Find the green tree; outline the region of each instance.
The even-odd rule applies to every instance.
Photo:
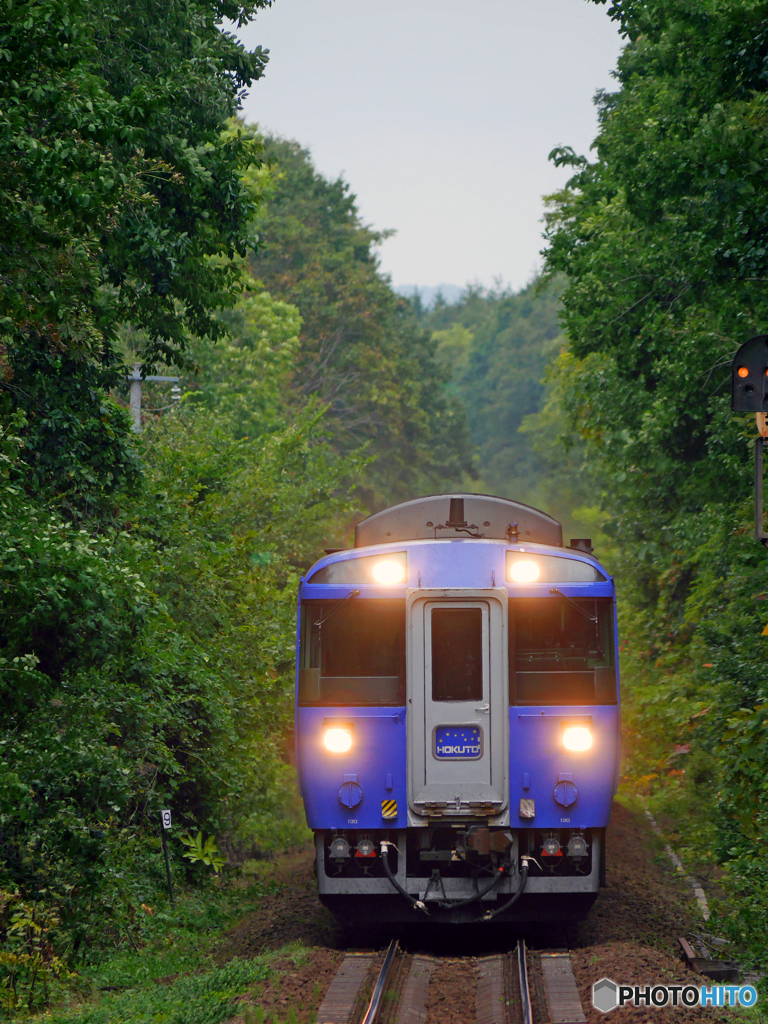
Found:
[[[337,460],[323,443],[319,413],[306,413],[284,430],[240,440],[214,412],[192,406],[149,426],[144,436],[145,487],[130,501],[124,494],[120,521],[95,535],[52,509],[33,502],[11,479],[22,442],[4,434],[0,454],[0,637],[0,887],[55,908],[61,924],[54,948],[69,957],[99,935],[116,940],[129,926],[134,907],[154,899],[162,867],[155,833],[160,807],[171,806],[180,825],[219,831],[235,830],[255,814],[263,821],[283,809],[274,802],[283,770],[283,739],[292,710],[297,564],[311,560],[322,539],[354,511],[343,485],[359,471],[359,459]]]
[[[327,422],[336,450],[347,453],[365,443],[376,460],[367,471],[361,493],[369,504],[380,507],[425,491],[449,489],[458,484],[473,467],[464,414],[460,404],[446,391],[447,375],[435,358],[435,343],[416,326],[409,304],[397,296],[379,269],[374,247],[386,236],[362,224],[352,196],[344,180],[328,181],[314,169],[309,154],[296,143],[266,137],[264,155],[276,165],[263,186],[266,194],[252,225],[260,246],[250,260],[252,273],[274,297],[297,305],[303,323],[293,378],[293,392],[299,404],[312,394],[328,407]]]
[[[17,424],[25,441],[30,485],[46,484],[55,493],[83,494],[84,474],[70,475],[59,457],[49,457],[48,447],[79,449],[91,476],[91,495],[131,476],[122,433],[103,395],[121,369],[115,343],[119,323],[129,323],[144,337],[143,360],[182,360],[189,335],[218,337],[224,330],[214,311],[239,296],[241,271],[232,257],[245,254],[254,199],[240,177],[241,169],[259,159],[254,140],[241,132],[221,137],[227,120],[237,110],[241,90],[262,75],[267,55],[259,48],[251,54],[216,25],[224,16],[244,24],[271,0],[201,0],[105,4],[100,0],[15,0],[6,4],[0,32],[0,215],[0,307],[2,415],[25,414]]]
[[[484,489],[530,503],[543,499],[554,516],[568,516],[568,510],[555,492],[544,495],[541,484],[548,467],[528,437],[519,431],[526,417],[538,413],[545,399],[544,370],[565,343],[557,318],[562,284],[543,289],[537,280],[517,293],[501,286],[490,289],[470,285],[458,303],[436,302],[430,310],[414,309],[421,325],[427,329],[438,346],[437,358],[452,375],[451,388],[466,407],[471,439],[478,449],[478,469]]]
[[[750,927],[764,913],[768,864],[761,835],[768,752],[760,736],[766,694],[760,601],[764,587],[765,560],[749,535],[750,458],[745,440],[754,426],[729,412],[730,359],[739,343],[766,329],[768,254],[764,241],[768,199],[762,168],[768,153],[767,116],[768,9],[765,3],[728,0],[674,5],[615,0],[610,9],[628,41],[619,63],[617,92],[598,96],[600,126],[593,163],[566,148],[553,151],[554,162],[575,168],[566,189],[552,197],[548,225],[548,268],[568,275],[563,312],[573,355],[560,387],[569,426],[584,439],[620,556],[619,569],[625,595],[625,666],[630,683],[630,725],[643,747],[635,763],[652,775],[666,775],[671,742],[692,742],[689,800],[704,801],[717,824],[718,855],[728,863],[735,895],[725,924],[763,959]]]
[[[269,0],[240,4],[201,0],[167,3],[7,3],[0,31],[0,333],[0,901],[5,907],[34,903],[51,949],[71,962],[103,941],[118,942],[133,926],[135,908],[157,891],[162,867],[156,830],[159,807],[171,806],[182,826],[228,831],[251,814],[270,816],[283,766],[282,733],[290,715],[297,565],[313,558],[320,540],[354,512],[348,486],[362,463],[354,453],[341,460],[325,445],[320,408],[297,409],[283,398],[298,344],[299,313],[256,287],[243,298],[243,269],[256,193],[245,168],[258,178],[259,147],[252,134],[228,124],[242,88],[260,75],[266,55],[248,53],[216,27],[223,17],[244,21]],[[140,338],[144,362],[200,360],[198,393],[136,440],[108,390],[121,374],[120,337]],[[215,348],[229,323],[237,340]],[[239,301],[226,324],[219,307]],[[2,959],[0,986],[14,965]]]
[[[257,437],[270,434],[285,427],[294,419],[296,403],[290,399],[291,379],[300,344],[301,318],[296,307],[273,298],[251,281],[252,287],[236,305],[221,314],[229,336],[215,342],[200,337],[191,343],[190,352],[196,364],[195,372],[182,376],[182,386],[214,413],[221,424],[226,423],[236,438]]]

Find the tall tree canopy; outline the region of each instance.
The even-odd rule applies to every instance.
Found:
[[[395,294],[379,267],[374,247],[385,237],[363,224],[348,186],[343,180],[329,181],[315,170],[308,152],[293,142],[267,137],[264,154],[275,166],[265,185],[265,198],[253,224],[260,246],[251,259],[251,270],[273,296],[296,305],[303,320],[293,384],[298,401],[315,394],[329,406],[328,422],[336,447],[344,453],[365,443],[376,460],[367,473],[363,493],[370,505],[382,507],[425,490],[442,490],[457,486],[472,464],[465,415],[460,403],[445,390],[449,375],[435,358],[435,343],[415,323],[409,304]]]
[[[568,273],[571,283],[564,297],[565,321],[576,358],[593,357],[570,404],[600,441],[604,457],[613,452],[628,472],[617,508],[632,488],[641,518],[623,520],[635,536],[658,536],[660,520],[699,508],[713,499],[734,501],[744,492],[744,475],[740,468],[739,425],[729,414],[729,357],[740,342],[764,329],[768,278],[768,250],[764,242],[768,195],[761,169],[768,147],[764,126],[768,115],[768,33],[765,4],[739,2],[696,3],[677,9],[663,3],[618,2],[610,9],[629,41],[618,68],[619,92],[599,96],[600,132],[596,141],[598,158],[593,164],[569,150],[556,150],[554,160],[577,169],[565,191],[554,197],[549,222],[548,266]]]
[[[614,0],[610,10],[628,42],[619,63],[617,92],[598,97],[600,125],[593,162],[567,149],[556,150],[552,158],[576,171],[565,189],[553,197],[548,226],[548,267],[569,276],[563,309],[572,351],[559,362],[559,394],[574,426],[588,442],[589,459],[618,543],[625,598],[625,660],[634,693],[634,726],[643,736],[642,764],[650,776],[666,772],[671,742],[692,742],[688,784],[699,788],[693,799],[710,808],[717,792],[716,834],[708,838],[734,875],[735,914],[729,926],[762,957],[752,938],[754,921],[763,914],[768,870],[763,839],[768,823],[763,781],[768,770],[764,621],[765,560],[749,535],[750,461],[746,439],[755,426],[729,410],[730,359],[739,343],[765,330],[768,311],[768,191],[764,171],[768,150],[768,3],[745,0],[669,4],[661,0]]]
[[[118,414],[102,394],[120,364],[114,345],[119,324],[128,322],[143,338],[144,362],[182,360],[189,333],[217,337],[223,329],[213,312],[239,295],[240,272],[232,258],[246,251],[254,198],[239,176],[243,167],[259,158],[252,138],[236,132],[220,139],[228,118],[237,110],[241,90],[262,75],[267,57],[260,47],[251,54],[216,25],[225,16],[242,24],[272,0],[178,0],[104,3],[100,0],[8,0],[0,27],[0,332],[4,352],[0,380],[4,394],[3,414],[22,412],[28,484],[57,492],[109,487],[131,475],[130,457],[119,441]],[[73,472],[68,451],[77,450],[82,469]]]
[[[520,429],[526,416],[539,412],[545,392],[543,379],[546,367],[565,342],[558,320],[560,285],[543,290],[536,280],[516,294],[507,288],[468,287],[458,303],[447,304],[439,299],[429,312],[415,306],[420,325],[428,329],[437,345],[437,359],[451,374],[452,388],[467,410],[471,440],[478,448],[478,469],[484,488],[531,504],[540,498],[539,490],[543,467],[537,451]],[[551,509],[554,515],[567,510]]]
[[[4,1009],[32,1008],[45,998],[45,980],[141,927],[135,908],[156,902],[161,856],[156,829],[160,807],[173,807],[175,822],[210,832],[242,828],[249,839],[285,811],[282,737],[291,713],[297,563],[313,559],[323,537],[352,516],[349,485],[361,460],[338,460],[324,445],[318,410],[290,409],[284,399],[301,321],[296,310],[262,292],[241,297],[257,187],[242,176],[261,159],[254,135],[231,125],[241,89],[263,73],[265,53],[250,54],[216,27],[223,17],[244,21],[270,0],[236,4],[215,0],[6,2],[0,22],[0,857],[0,1003]],[[136,439],[109,389],[121,375],[120,337],[135,339],[146,367],[158,359],[182,364],[192,346],[206,377],[198,405],[186,401]],[[219,309],[238,299],[227,323],[237,328],[239,345],[212,344],[226,329]]]

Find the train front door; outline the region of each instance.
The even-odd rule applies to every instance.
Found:
[[[408,623],[407,673],[409,770],[409,802],[412,813],[431,818],[496,817],[508,807],[508,721],[507,594],[504,588],[489,590],[416,590],[409,593],[407,605]]]

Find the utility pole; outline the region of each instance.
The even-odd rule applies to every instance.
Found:
[[[127,377],[130,384],[130,409],[132,421],[132,431],[136,433],[141,432],[142,387],[144,381],[168,382],[178,386],[179,376],[148,375],[142,378],[141,371],[141,364],[137,362],[133,364],[132,374]],[[178,400],[179,394],[172,395],[174,401]],[[174,387],[173,391],[178,393],[178,388]]]

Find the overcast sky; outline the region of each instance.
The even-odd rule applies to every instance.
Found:
[[[398,233],[381,245],[381,265],[396,285],[480,282],[490,286],[496,277],[517,288],[527,283],[540,262],[542,195],[561,187],[569,174],[548,164],[547,155],[555,145],[569,145],[586,154],[597,130],[593,93],[615,87],[611,77],[622,43],[605,7],[582,0],[277,0],[239,35],[248,46],[263,45],[271,50],[266,76],[254,85],[243,107],[246,120],[309,147],[319,171],[332,178],[342,174],[356,195],[363,219],[378,229],[393,228]]]

